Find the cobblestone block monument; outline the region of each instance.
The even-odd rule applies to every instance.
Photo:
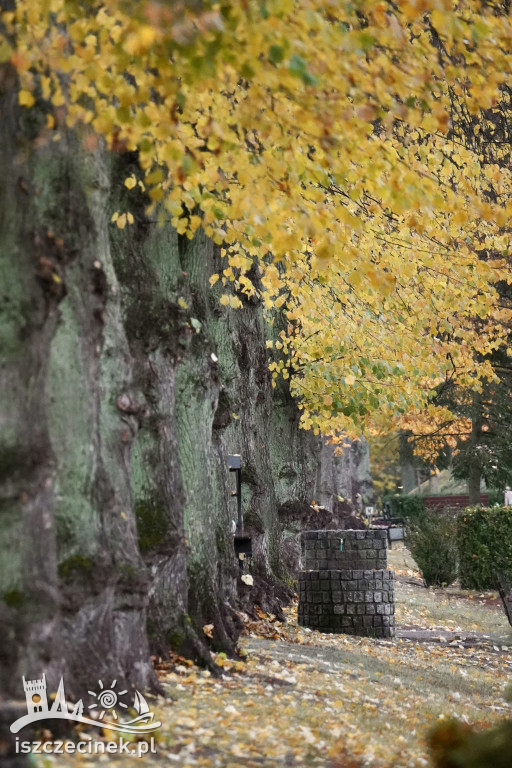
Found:
[[[391,639],[395,633],[394,572],[387,570],[387,546],[386,531],[370,530],[363,531],[341,530],[337,531],[312,531],[301,533],[302,554],[304,570],[299,574],[299,593],[298,624],[322,631]]]

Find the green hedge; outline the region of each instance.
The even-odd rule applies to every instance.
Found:
[[[490,489],[488,491],[489,507],[496,506],[494,505],[502,506],[504,501],[504,489]]]
[[[423,513],[425,510],[424,495],[408,495],[404,496],[396,495],[388,495],[382,500],[390,505],[392,516],[406,518],[416,516]],[[487,491],[489,502],[489,507],[496,505],[502,505],[504,500],[504,491],[501,489],[491,489]],[[442,497],[443,494],[437,494]],[[452,494],[445,494],[449,496]]]
[[[459,514],[457,528],[457,538],[461,587],[465,589],[495,589],[495,572],[500,571],[512,580],[512,507],[492,507],[488,509],[480,507],[469,507]]]
[[[385,497],[384,502],[390,504],[391,513],[393,517],[397,517],[406,518],[415,517],[422,514],[425,510],[424,497],[419,495],[407,496],[389,496]]]
[[[453,515],[444,515],[433,511],[419,514],[415,517],[410,517],[407,526],[407,544],[413,557],[419,568],[427,586],[448,586],[453,583],[457,575],[457,557],[456,524]]]

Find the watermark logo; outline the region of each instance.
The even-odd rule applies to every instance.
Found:
[[[106,688],[101,680],[98,680],[98,690],[88,692],[93,701],[88,706],[86,712],[82,699],[72,706],[66,700],[63,678],[61,678],[56,696],[50,708],[47,697],[47,687],[45,673],[41,679],[27,681],[22,677],[28,713],[17,720],[10,727],[11,733],[17,733],[25,726],[40,720],[51,719],[65,719],[115,731],[134,734],[145,734],[150,733],[160,727],[162,723],[153,721],[154,716],[142,694],[136,690],[133,708],[138,714],[135,718],[128,720],[120,720],[122,709],[128,709],[129,705],[120,700],[123,695],[127,694],[127,690],[116,691],[116,679]],[[97,718],[86,716],[97,712]]]

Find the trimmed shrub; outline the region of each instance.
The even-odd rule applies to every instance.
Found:
[[[496,589],[495,572],[503,572],[508,579],[512,579],[512,507],[492,507],[488,509],[480,507],[470,507],[461,512],[458,519],[457,536],[460,581],[463,589]]]
[[[454,581],[457,575],[457,557],[456,526],[454,517],[436,512],[426,512],[409,520],[407,540],[408,547],[422,574],[427,586],[448,586]]]

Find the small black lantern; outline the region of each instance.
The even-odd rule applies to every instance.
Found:
[[[238,454],[228,456],[228,461],[229,471],[235,473],[236,481],[236,491],[232,491],[231,495],[237,499],[237,517],[236,530],[234,534],[234,543],[235,553],[240,563],[241,569],[243,565],[243,556],[241,559],[240,555],[247,556],[252,556],[252,541],[251,537],[243,532],[242,508],[241,489],[241,456]]]
[[[246,555],[251,558],[252,554],[252,538],[248,534],[240,533],[235,533],[234,538],[234,543],[235,553],[240,560],[240,564],[243,560],[239,557],[241,554]]]
[[[236,479],[236,491],[231,491],[231,496],[236,497],[237,501],[237,516],[236,531],[238,532],[242,530],[243,524],[242,520],[241,497],[241,456],[237,454],[228,456],[228,464],[230,472],[234,472]]]

